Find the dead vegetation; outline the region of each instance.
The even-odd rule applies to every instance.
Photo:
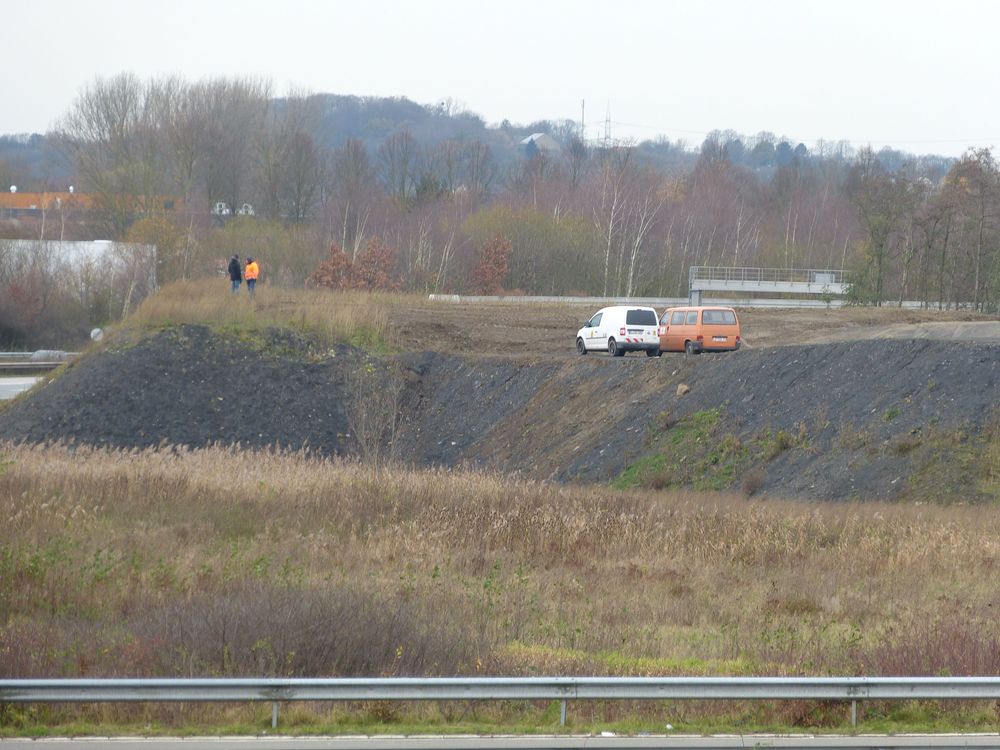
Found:
[[[357,463],[266,451],[172,449],[108,452],[82,447],[5,447],[0,478],[0,512],[7,521],[0,532],[0,670],[6,677],[144,675],[532,674],[549,671],[624,674],[1000,674],[995,592],[984,573],[1000,564],[1000,523],[990,508],[747,502],[742,496],[628,492],[513,481],[490,474],[445,471],[359,470]]]

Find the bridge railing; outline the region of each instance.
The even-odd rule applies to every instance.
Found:
[[[828,285],[849,283],[849,272],[841,269],[806,269],[760,268],[747,267],[743,268],[704,266],[692,266],[689,270],[689,282],[702,281],[719,282],[768,283],[800,283]]]
[[[0,679],[0,703],[60,702],[169,702],[260,701],[272,703],[272,725],[277,726],[279,701],[544,700],[562,701],[561,721],[564,725],[567,700],[829,700],[851,702],[851,723],[856,725],[856,703],[861,700],[1000,700],[1000,677],[651,677],[576,677],[478,678],[343,678],[133,679]]]

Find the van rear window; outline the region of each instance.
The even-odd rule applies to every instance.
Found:
[[[702,317],[704,324],[729,325],[736,325],[736,320],[735,314],[729,310],[705,310]]]
[[[626,312],[626,325],[643,326],[656,326],[658,322],[656,314],[654,310],[631,309]]]

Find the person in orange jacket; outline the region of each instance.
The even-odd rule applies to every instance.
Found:
[[[247,284],[249,294],[251,297],[254,295],[256,282],[259,275],[259,266],[253,257],[248,257],[244,273],[244,278]]]

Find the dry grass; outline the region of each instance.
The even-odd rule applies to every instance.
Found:
[[[1000,674],[995,586],[990,573],[1000,562],[1000,524],[992,508],[949,508],[846,504],[750,503],[738,496],[622,492],[506,480],[489,474],[367,469],[348,462],[277,453],[224,450],[105,452],[86,447],[5,447],[0,485],[0,671],[5,676],[260,674],[413,674],[578,672],[628,674],[837,673]]]
[[[268,285],[258,287],[255,297],[251,300],[244,289],[235,295],[230,294],[227,280],[175,281],[147,299],[126,321],[125,327],[142,329],[185,324],[200,324],[228,330],[254,331],[272,327],[290,327],[313,335],[323,342],[350,342],[367,346],[384,344],[389,330],[389,307],[393,296],[361,292],[290,289]]]

